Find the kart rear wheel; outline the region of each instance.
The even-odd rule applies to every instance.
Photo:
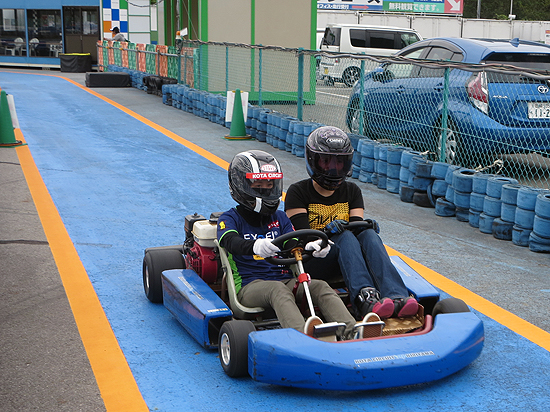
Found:
[[[460,299],[456,298],[447,298],[440,301],[436,303],[432,312],[432,316],[435,317],[439,314],[453,313],[457,313],[470,312],[469,307],[465,303],[465,302]]]
[[[163,303],[163,296],[161,275],[164,270],[175,269],[185,269],[185,264],[183,256],[179,250],[171,249],[165,250],[150,250],[146,252],[143,262],[143,283],[145,295],[153,303]]]
[[[231,377],[240,377],[248,374],[248,334],[256,330],[252,322],[244,320],[232,320],[224,323],[220,329],[218,350],[221,365],[227,375]]]

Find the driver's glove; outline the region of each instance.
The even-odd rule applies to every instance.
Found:
[[[348,223],[344,220],[334,220],[327,224],[324,229],[325,233],[332,234],[339,234],[343,233],[345,229],[344,225]]]
[[[372,224],[372,228],[378,235],[380,232],[380,228],[378,224],[375,220],[371,219],[365,219],[365,222]]]
[[[328,244],[323,248],[321,248],[322,239],[317,239],[317,240],[309,242],[305,245],[305,250],[313,250],[312,255],[313,257],[318,258],[325,258],[328,254],[330,251],[330,247],[331,249],[330,243],[326,243]]]
[[[260,238],[255,241],[253,246],[253,250],[254,254],[258,255],[263,258],[271,257],[276,255],[276,253],[280,251],[280,248],[272,244],[271,240],[266,238]]]

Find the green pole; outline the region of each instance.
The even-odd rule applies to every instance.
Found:
[[[448,110],[449,88],[449,79],[450,67],[445,67],[444,78],[443,101],[442,113],[441,132],[441,149],[439,155],[439,160],[444,163],[446,159],[446,143],[448,130]]]
[[[298,83],[297,87],[298,87],[297,113],[297,117],[301,122],[303,119],[303,81],[304,59],[303,48],[299,48],[298,65]]]

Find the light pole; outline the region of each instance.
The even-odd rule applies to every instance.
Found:
[[[481,4],[481,0],[478,0],[477,3],[477,19],[480,19],[480,12]]]

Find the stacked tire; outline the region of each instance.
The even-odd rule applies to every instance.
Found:
[[[456,217],[458,221],[465,222],[469,222],[470,201],[471,191],[472,193],[473,178],[476,173],[474,169],[460,168],[453,171],[452,180],[452,186],[454,193],[453,198],[453,202],[456,208]]]
[[[387,150],[387,169],[386,190],[391,193],[395,194],[399,194],[400,182],[400,178],[401,160],[402,154],[406,147],[400,146],[390,146]]]
[[[532,233],[530,233],[529,240],[529,249],[534,252],[550,252],[550,191],[543,191],[537,195],[535,206],[535,214]]]
[[[542,189],[532,188],[527,186],[523,186],[518,190],[517,197],[517,205],[513,229],[512,240],[514,244],[519,246],[528,247],[530,242],[530,235],[533,229],[535,214],[535,209],[537,197],[541,190]]]
[[[441,197],[436,200],[435,211],[435,215],[442,217],[454,217],[456,214],[456,207],[454,203],[454,189],[452,184],[453,180],[454,171],[460,168],[459,166],[453,165],[449,165],[446,172],[444,182],[445,180],[446,188],[445,196]]]
[[[484,199],[484,203],[483,212],[480,216],[480,232],[492,234],[496,238],[502,240],[512,240],[512,234],[513,224],[505,221],[501,219],[502,202],[501,198],[502,192],[502,187],[506,184],[511,185],[519,183],[515,179],[501,176],[488,177],[486,189],[486,195]]]

